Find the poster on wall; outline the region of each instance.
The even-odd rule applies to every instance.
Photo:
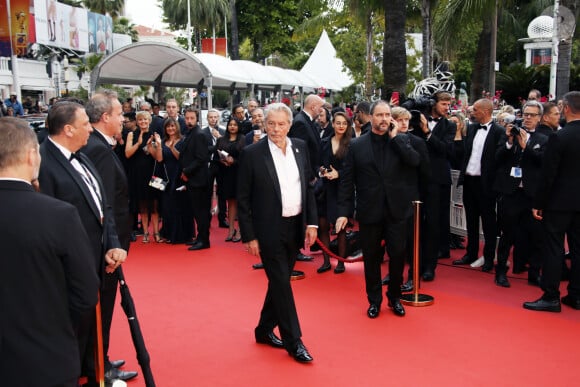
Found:
[[[113,48],[112,18],[109,16],[88,12],[88,25],[89,47],[89,52],[100,54],[108,54],[112,52]]]
[[[89,42],[87,14],[86,9],[74,7],[51,0],[34,0],[34,2],[37,42],[46,45],[53,46],[80,51],[88,52]]]
[[[0,7],[0,39],[0,56],[11,56],[12,53],[17,56],[21,57],[26,56],[28,45],[36,41],[35,32],[35,24],[33,15],[31,13],[32,0],[10,0],[11,26],[8,25],[9,21],[6,1]],[[10,38],[12,33],[12,48],[13,52],[11,52]]]

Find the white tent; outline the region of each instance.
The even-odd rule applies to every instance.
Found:
[[[345,70],[342,60],[336,56],[336,51],[329,38],[327,33],[324,29],[316,46],[308,61],[299,72],[306,74],[311,78],[319,82],[318,87],[322,87],[333,90],[341,90],[353,84],[354,82],[348,70]]]

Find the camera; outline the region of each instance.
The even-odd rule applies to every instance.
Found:
[[[503,120],[506,125],[513,125],[511,129],[510,130],[510,135],[515,137],[519,135],[519,131],[520,123],[517,119],[515,115],[511,114],[510,114],[506,116],[505,116]]]

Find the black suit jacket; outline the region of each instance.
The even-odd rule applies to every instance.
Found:
[[[304,111],[301,111],[294,117],[292,125],[288,134],[289,137],[302,139],[307,144],[311,166],[311,169],[313,176],[317,176],[318,167],[320,166],[320,154],[321,146],[320,131],[317,124],[310,119]]]
[[[569,211],[580,211],[580,202],[578,199],[578,193],[580,190],[580,176],[578,169],[580,162],[580,120],[576,120],[567,123],[565,127],[550,136],[545,149],[540,181],[534,202],[533,208],[544,210]]]
[[[72,205],[35,192],[30,184],[19,181],[0,181],[0,201],[2,208],[0,242],[2,249],[0,262],[0,384],[7,386],[51,386],[72,380],[80,375],[79,352],[71,318],[85,313],[96,305],[99,282],[94,265],[89,239],[82,225],[78,212]]]
[[[496,196],[493,188],[497,170],[497,164],[495,154],[498,146],[506,141],[505,128],[493,122],[488,129],[489,130],[484,145],[481,160],[481,182],[484,193],[488,196]],[[462,185],[465,176],[465,172],[472,152],[474,139],[480,125],[478,124],[470,124],[467,129],[467,134],[464,141],[465,149],[462,168],[459,176],[458,185]]]
[[[498,165],[498,170],[494,186],[494,188],[497,192],[505,194],[511,194],[518,188],[523,181],[524,192],[530,197],[534,197],[536,190],[540,183],[540,173],[544,149],[548,137],[538,132],[531,133],[531,134],[525,149],[523,151],[515,138],[511,149],[507,148],[506,144],[499,144],[496,153],[496,158]],[[522,178],[515,178],[511,176],[512,167],[520,167],[522,170]]]
[[[261,246],[271,246],[278,242],[281,228],[282,214],[282,202],[280,186],[268,140],[264,139],[243,149],[240,158],[240,164],[238,172],[238,217],[242,238],[244,243],[257,239]],[[302,219],[304,225],[318,225],[316,205],[313,190],[309,183],[312,177],[310,173],[310,166],[306,144],[300,139],[291,138],[292,146],[300,174],[302,201]],[[296,242],[301,247],[304,242],[304,227],[302,227]]]
[[[385,170],[381,173],[375,161],[371,136],[373,132],[369,132],[351,141],[349,151],[346,157],[340,181],[338,200],[338,216],[348,216],[354,202],[354,196],[356,188],[356,218],[362,223],[370,224],[375,223],[381,223],[388,212],[394,219],[404,219],[412,214],[412,201],[419,199],[419,193],[417,181],[417,169],[421,162],[421,155],[411,145],[409,134],[400,134],[389,140],[385,152]]]
[[[96,269],[103,277],[105,265],[104,254],[108,249],[121,247],[117,234],[113,210],[106,200],[106,195],[103,195],[102,206],[104,214],[102,222],[97,208],[91,195],[90,191],[80,175],[59,149],[48,139],[39,147],[42,158],[39,176],[40,191],[43,193],[69,203],[77,208],[84,228],[89,238],[91,246],[90,252]],[[82,158],[84,164],[97,180],[101,194],[105,191],[100,175],[90,160],[82,153],[78,155]]]
[[[424,139],[426,143],[429,155],[431,174],[431,182],[441,184],[451,184],[450,164],[449,161],[453,153],[453,143],[456,131],[456,124],[442,117],[431,131],[431,136],[427,139],[421,130],[415,130],[410,133]]]
[[[102,134],[94,129],[89,138],[87,145],[80,150],[88,156],[95,166],[101,177],[105,190],[105,194],[107,201],[111,206],[113,210],[117,233],[122,248],[128,251],[130,243],[130,237],[132,225],[132,220],[129,208],[129,197],[128,180],[123,165],[110,145]]]
[[[210,162],[217,163],[219,163],[220,158],[215,153],[217,149],[217,138],[216,141],[216,145],[213,144],[213,136],[209,127],[210,126],[208,126],[204,128],[203,127],[202,132],[206,138],[207,142],[208,149],[208,153],[210,158]],[[220,135],[220,136],[224,136],[226,132],[225,129],[219,128],[218,127],[218,131]]]
[[[203,134],[199,126],[195,126],[186,136],[185,140],[183,140],[183,145],[179,159],[183,172],[188,177],[187,185],[196,188],[203,188],[209,186],[209,175],[208,166],[209,158],[207,137]]]

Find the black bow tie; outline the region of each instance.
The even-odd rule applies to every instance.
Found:
[[[486,125],[481,125],[480,124],[479,129],[488,130],[488,126]]]
[[[73,161],[71,160],[75,159],[80,162],[82,162],[80,157],[79,154],[73,153],[72,152],[69,158],[69,161]]]
[[[428,121],[431,122],[439,122],[440,118],[428,117]]]

